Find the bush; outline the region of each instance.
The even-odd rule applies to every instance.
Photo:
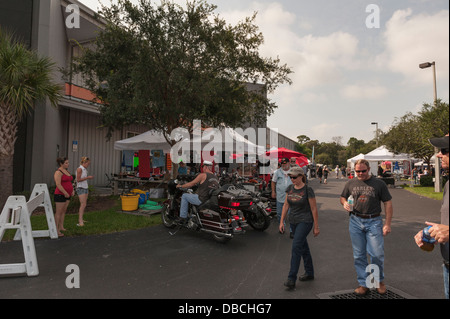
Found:
[[[424,175],[420,177],[420,186],[426,187],[433,186],[434,186],[433,177],[433,176],[428,175]]]

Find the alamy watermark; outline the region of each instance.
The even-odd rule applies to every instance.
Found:
[[[74,28],[79,29],[80,27],[80,10],[78,5],[74,4],[69,4],[66,8],[66,13],[70,13],[66,18],[65,22],[66,26],[69,30]]]
[[[249,164],[260,162],[260,173],[264,174],[268,174],[277,168],[278,160],[278,155],[275,151],[267,155],[266,145],[278,146],[278,129],[254,128],[250,127],[245,129],[239,128],[232,129],[227,127],[223,128],[208,128],[202,131],[201,120],[196,120],[193,124],[193,130],[192,134],[185,128],[177,128],[172,131],[170,135],[171,140],[176,141],[171,149],[170,154],[172,162],[179,163],[179,162],[200,164],[205,160],[213,162],[217,164],[226,163],[244,163],[246,157]]]
[[[68,264],[65,270],[66,273],[71,273],[67,277],[65,281],[66,286],[68,289],[79,288],[80,288],[80,269],[78,265],[74,264]]]
[[[374,264],[371,264],[366,267],[366,273],[370,273],[369,274],[366,279],[366,287],[370,289],[373,288],[379,288],[380,286],[380,271],[379,266]]]
[[[368,29],[372,29],[374,28],[379,29],[380,27],[380,9],[378,5],[374,4],[371,4],[366,7],[366,13],[370,13],[367,17],[365,22]]]

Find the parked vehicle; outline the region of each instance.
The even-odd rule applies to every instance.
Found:
[[[234,175],[234,176],[223,174],[220,180],[221,185],[225,183],[232,183],[235,189],[239,189],[241,192],[252,196],[252,200],[253,204],[247,208],[241,209],[249,225],[254,229],[260,231],[266,230],[270,225],[272,217],[276,214],[276,202],[274,203],[275,209],[272,208],[271,194],[270,190],[259,191],[255,188],[250,188],[251,184],[247,178]],[[249,190],[253,189],[253,191]]]
[[[193,189],[176,188],[180,180],[171,180],[168,185],[168,200],[164,203],[165,209],[161,214],[163,223],[165,227],[178,230],[170,233],[173,235],[179,230],[183,228],[195,231],[201,231],[212,235],[217,242],[227,242],[232,239],[235,235],[245,233],[245,229],[248,225],[246,222],[242,209],[246,209],[252,205],[252,196],[243,193],[239,191],[235,191],[228,185],[224,185],[219,189],[212,191],[211,195],[209,200],[199,206],[189,204],[189,210],[187,222],[183,223],[179,219],[181,200],[183,193],[188,192],[193,192]]]

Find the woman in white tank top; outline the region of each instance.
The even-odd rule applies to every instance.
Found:
[[[77,168],[76,180],[77,182],[77,192],[79,199],[80,203],[79,214],[79,223],[76,225],[81,227],[84,226],[84,221],[83,217],[85,209],[87,204],[88,192],[88,180],[93,178],[93,176],[88,176],[87,168],[90,164],[90,159],[87,157],[82,157],[80,164],[80,167]]]

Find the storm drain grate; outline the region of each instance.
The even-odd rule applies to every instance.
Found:
[[[386,286],[387,290],[386,294],[382,295],[375,290],[370,290],[366,295],[362,296],[355,294],[354,290],[338,291],[339,292],[325,293],[317,296],[321,299],[338,299],[342,300],[357,299],[416,299],[416,298],[405,293],[397,289],[390,287]]]

